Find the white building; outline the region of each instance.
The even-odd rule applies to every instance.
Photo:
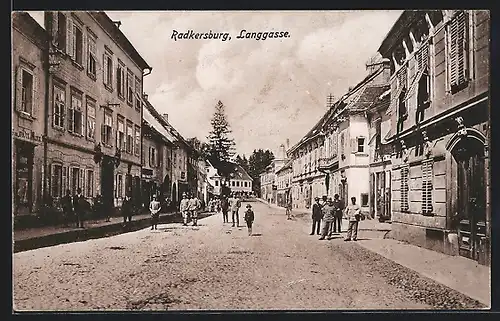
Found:
[[[224,180],[219,174],[218,170],[207,160],[207,180],[210,185],[213,186],[213,193],[216,195],[220,195],[221,191],[221,187],[225,184],[230,188],[231,192],[249,194],[252,192],[252,179],[246,171],[240,166],[234,163],[228,163],[233,167],[230,176],[229,182],[224,182]]]

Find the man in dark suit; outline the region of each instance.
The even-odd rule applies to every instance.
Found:
[[[339,199],[339,195],[335,193],[333,202],[335,210],[334,212],[335,218],[333,224],[333,233],[341,233],[341,229],[342,219],[344,209],[344,205],[343,201]]]
[[[65,226],[69,226],[70,221],[74,220],[73,219],[73,206],[72,201],[71,192],[69,189],[66,191],[66,195],[62,197],[61,202],[64,218],[64,224]]]
[[[320,203],[320,199],[317,197],[315,197],[315,203],[313,204],[312,213],[312,233],[311,231],[310,235],[314,235],[315,229],[318,236],[320,233],[320,228],[322,216],[323,216],[322,211],[322,206]]]
[[[83,217],[84,215],[86,202],[82,194],[82,192],[81,188],[77,188],[77,193],[73,198],[73,209],[76,216],[76,221],[77,227],[83,228]]]
[[[128,222],[131,222],[132,217],[133,213],[133,204],[130,196],[128,194],[122,204],[121,209],[124,222],[125,223],[126,223],[128,219]]]

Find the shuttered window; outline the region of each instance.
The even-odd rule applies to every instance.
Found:
[[[433,160],[427,160],[422,163],[422,211],[423,215],[432,213],[433,209],[432,203],[433,179]]]
[[[458,91],[466,86],[469,74],[468,65],[468,46],[469,42],[468,29],[468,13],[465,11],[458,11],[455,17],[451,22],[449,26],[449,79],[452,92]]]
[[[62,165],[58,164],[54,164],[52,165],[51,178],[51,185],[50,183],[51,189],[51,196],[54,197],[61,197],[62,195]]]
[[[423,43],[419,50],[417,51],[416,55],[417,65],[418,71],[422,71],[426,69],[426,68],[429,64],[429,44],[427,43]]]
[[[409,168],[410,167],[406,166],[400,169],[401,179],[401,187],[400,185],[401,191],[401,211],[405,212],[409,210],[409,202],[408,198],[409,188]]]

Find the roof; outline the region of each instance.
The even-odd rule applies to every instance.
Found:
[[[396,21],[382,42],[378,50],[379,53],[384,57],[388,57],[390,52],[393,47],[406,33],[407,29],[416,19],[424,11],[409,10],[405,10]]]
[[[344,107],[349,108],[353,106],[359,101],[364,108],[368,108],[375,99],[388,89],[387,85],[379,85],[367,87],[367,84],[384,71],[385,63],[381,62],[379,68],[369,74],[360,82],[334,103],[306,135],[286,152],[290,153],[312,138],[317,136],[322,135],[321,129],[334,115],[336,111]],[[367,88],[370,88],[367,92]]]
[[[138,52],[128,39],[121,31],[104,11],[90,11],[89,14],[96,19],[99,23],[122,48],[123,50],[127,52],[135,63],[142,69],[153,69],[144,59]]]
[[[12,27],[31,39],[38,47],[42,49],[47,48],[48,44],[48,35],[44,28],[30,15],[26,12],[12,12]]]
[[[250,176],[240,165],[237,164],[231,163],[234,164],[234,169],[233,174],[235,175],[231,177],[231,178],[243,180],[248,180],[252,181],[253,180]]]
[[[287,169],[291,169],[292,167],[292,161],[293,163],[292,159],[289,159],[285,164],[285,165],[278,170],[276,171],[276,175],[277,174]]]
[[[150,103],[146,101],[147,102],[143,105],[147,107],[143,109],[143,120],[147,122],[154,129],[161,135],[169,141],[172,142],[178,141],[177,140],[174,135],[173,135],[158,121],[157,117],[153,116],[151,109],[155,109],[154,108]]]

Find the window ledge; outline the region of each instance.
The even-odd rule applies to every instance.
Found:
[[[73,65],[81,71],[84,70],[84,67],[72,59],[71,60]]]
[[[54,125],[52,126],[53,128],[54,129],[61,132],[65,132],[65,128],[62,126]]]
[[[96,81],[96,75],[95,75],[91,73],[87,73],[88,77],[94,81]]]
[[[110,148],[114,147],[113,146],[109,144],[103,142],[103,144],[102,142],[103,147]]]
[[[74,133],[76,132],[69,131],[70,134],[77,137],[84,137],[84,135],[79,133]]]
[[[369,154],[365,152],[356,152],[354,153],[356,156],[360,156],[365,157],[369,156]]]
[[[127,105],[131,107],[133,107],[133,102],[127,101]]]
[[[109,85],[105,83],[104,82],[104,87],[110,92],[112,93],[113,92],[113,88]]]
[[[125,101],[125,97],[123,95],[119,94],[118,93],[118,97],[121,101]]]
[[[34,121],[36,118],[32,116],[33,115],[26,112],[17,110],[19,111],[17,111],[19,116],[20,117],[27,120],[32,121]]]

